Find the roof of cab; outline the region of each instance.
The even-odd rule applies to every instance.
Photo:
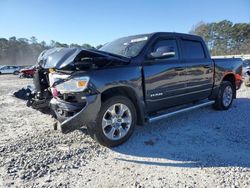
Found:
[[[181,33],[171,32],[152,32],[154,33],[149,33],[153,36],[158,36],[163,35],[174,36],[186,38],[198,39],[202,39],[202,37],[196,35],[190,34]]]

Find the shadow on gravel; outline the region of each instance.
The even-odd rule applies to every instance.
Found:
[[[239,98],[234,101],[232,108],[227,111],[216,111],[209,107],[186,113],[173,117],[152,125],[142,127],[138,127],[131,139],[121,146],[114,149],[114,151],[120,153],[116,159],[122,161],[147,165],[181,167],[226,167],[230,166],[241,167],[250,167],[250,99],[246,98]]]
[[[90,135],[89,134],[87,130],[87,128],[83,127],[79,129],[80,132],[86,135]]]

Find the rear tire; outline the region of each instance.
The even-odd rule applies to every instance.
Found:
[[[231,107],[233,100],[234,95],[236,91],[231,82],[227,81],[223,81],[221,84],[218,94],[218,95],[213,106],[216,110],[227,110]]]
[[[135,128],[137,120],[136,114],[136,110],[133,104],[127,97],[121,96],[114,96],[105,101],[102,105],[99,113],[97,118],[95,127],[90,126],[92,125],[87,126],[90,136],[102,145],[109,147],[117,146],[127,141],[132,134]]]

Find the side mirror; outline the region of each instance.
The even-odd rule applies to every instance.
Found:
[[[175,52],[170,47],[166,46],[162,46],[162,47],[157,48],[155,52],[151,52],[148,56],[149,59],[159,59],[170,58],[175,56]]]

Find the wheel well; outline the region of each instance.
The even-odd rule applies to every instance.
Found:
[[[116,95],[120,95],[125,96],[131,100],[135,107],[137,115],[137,124],[142,126],[143,122],[142,112],[139,106],[139,102],[136,96],[136,94],[133,89],[126,87],[114,87],[116,88],[111,88],[106,90],[102,93],[101,94],[101,99],[102,103],[111,97],[112,97]]]
[[[234,91],[234,99],[236,96],[236,89],[235,76],[232,74],[227,74],[223,79],[222,81],[227,81],[231,82],[235,90]]]

